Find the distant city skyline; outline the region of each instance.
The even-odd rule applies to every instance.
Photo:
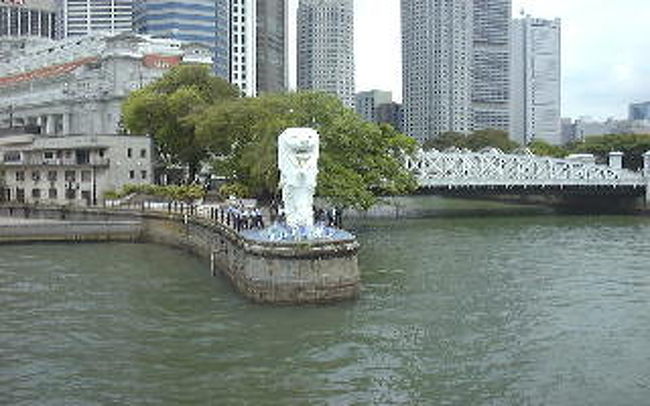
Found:
[[[650,3],[645,0],[629,0],[613,4],[608,0],[513,0],[513,13],[516,17],[523,8],[527,14],[539,18],[562,18],[562,117],[590,116],[599,119],[627,117],[628,104],[650,100],[650,82],[645,79],[650,76],[650,66],[645,62],[650,35],[650,28],[645,21],[650,13]],[[356,92],[377,89],[391,91],[397,101],[402,101],[402,88],[400,42],[400,0],[355,0],[355,36]]]

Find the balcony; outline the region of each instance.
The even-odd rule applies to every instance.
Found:
[[[22,159],[2,162],[6,166],[40,166],[63,167],[87,167],[91,166],[96,167],[108,167],[111,161],[107,158],[94,157],[83,160],[79,160],[75,158],[61,158],[45,159],[42,157],[28,157]]]

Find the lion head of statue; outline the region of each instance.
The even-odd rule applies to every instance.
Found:
[[[282,173],[300,170],[310,170],[317,171],[317,163],[319,155],[319,135],[314,129],[308,128],[289,128],[280,135],[278,141],[278,167]]]

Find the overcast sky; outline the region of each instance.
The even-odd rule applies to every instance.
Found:
[[[595,118],[626,117],[628,103],[650,100],[650,0],[513,0],[513,13],[518,15],[522,7],[534,17],[553,18],[558,17],[562,19],[562,115],[570,117],[591,116]],[[357,92],[374,88],[392,90],[396,100],[401,100],[401,76],[399,0],[355,0],[355,55]]]

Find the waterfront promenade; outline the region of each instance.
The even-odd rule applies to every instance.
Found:
[[[47,241],[137,241],[141,233],[141,227],[138,221],[114,220],[87,220],[83,221],[75,220],[66,220],[43,218],[28,218],[0,216],[0,243],[13,243]]]
[[[285,304],[323,303],[354,299],[359,295],[361,281],[357,259],[359,245],[354,236],[349,234],[344,238],[291,241],[250,238],[236,227],[225,207],[174,204],[151,206],[144,203],[128,208],[85,208],[26,206],[0,206],[0,243],[114,241],[151,242],[185,249],[209,261],[211,275],[223,274],[230,280],[237,291],[250,300],[262,303]]]

